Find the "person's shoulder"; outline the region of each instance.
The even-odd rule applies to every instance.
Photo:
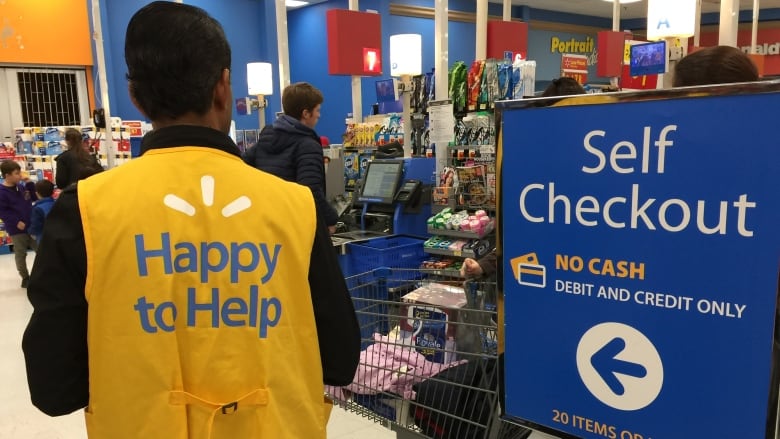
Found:
[[[317,153],[322,154],[323,149],[321,144],[311,136],[306,136],[302,135],[295,141],[299,148],[298,153]]]
[[[57,161],[65,161],[71,158],[72,158],[73,154],[68,150],[66,150],[61,153],[55,157],[56,162]]]

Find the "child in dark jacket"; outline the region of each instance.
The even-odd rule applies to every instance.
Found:
[[[31,221],[28,233],[39,243],[42,235],[46,217],[54,204],[54,200],[52,197],[54,189],[53,183],[47,180],[42,180],[35,183],[35,190],[38,200],[33,205],[33,209],[31,215]]]
[[[0,187],[0,219],[4,223],[6,231],[11,238],[14,249],[16,267],[22,279],[21,286],[26,289],[29,278],[29,273],[26,260],[27,250],[30,247],[37,250],[37,243],[29,234],[27,230],[30,224],[32,206],[32,202],[36,199],[32,182],[22,184],[21,166],[13,160],[6,160],[0,163],[0,173],[4,180]]]

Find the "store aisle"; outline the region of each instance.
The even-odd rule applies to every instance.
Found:
[[[26,290],[20,288],[20,279],[16,271],[12,255],[0,255],[0,438],[29,439],[81,439],[86,437],[83,415],[79,412],[63,417],[51,418],[38,411],[30,402],[21,347],[21,338],[32,309],[26,297]],[[385,439],[396,438],[395,433],[363,418],[340,409],[334,409],[328,428],[328,439]],[[29,253],[27,266],[32,267],[35,253]]]

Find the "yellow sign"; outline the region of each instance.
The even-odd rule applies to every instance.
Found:
[[[569,40],[562,40],[558,37],[551,37],[551,53],[590,53],[594,51],[594,38],[588,37],[584,40],[579,40],[572,38]]]

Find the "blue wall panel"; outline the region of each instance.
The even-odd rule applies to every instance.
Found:
[[[230,8],[208,0],[191,0],[186,3],[203,8],[222,24],[232,49],[232,58],[231,75],[235,97],[245,96],[247,92],[246,69],[246,62],[262,60],[266,55],[266,46],[260,43],[267,38],[262,24],[264,15],[262,6],[263,2],[251,0],[231,0]],[[128,95],[125,75],[127,71],[124,56],[125,33],[129,20],[136,11],[149,2],[144,0],[101,0],[101,15],[103,15],[103,28],[109,96],[112,115],[131,120],[143,119],[142,115],[135,109]],[[256,128],[258,123],[256,116],[242,116],[234,115],[239,129]],[[208,54],[204,54],[203,63],[209,63]]]

